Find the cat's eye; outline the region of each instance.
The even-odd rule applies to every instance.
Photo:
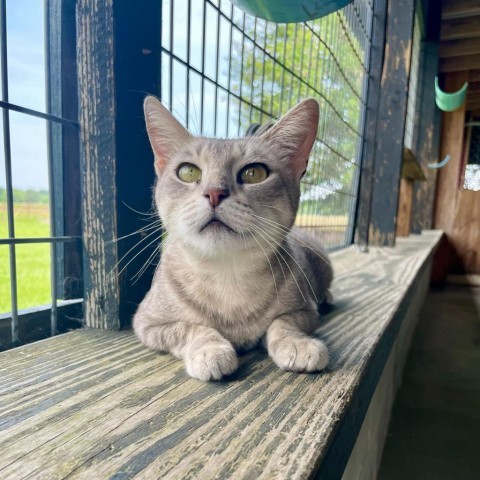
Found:
[[[255,184],[259,183],[263,181],[267,178],[269,173],[267,167],[261,164],[257,163],[248,165],[242,169],[239,173],[239,180],[243,183],[251,184]]]
[[[202,174],[200,168],[192,164],[188,163],[184,163],[180,165],[177,174],[178,178],[184,182],[189,183],[198,182],[201,180]]]

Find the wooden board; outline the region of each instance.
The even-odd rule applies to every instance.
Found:
[[[384,59],[387,1],[375,1],[374,8],[372,35],[372,44],[370,52],[370,59],[367,96],[367,107],[365,113],[365,127],[364,140],[362,148],[362,155],[360,179],[358,193],[359,194],[356,221],[356,243],[364,247],[368,245],[368,238],[371,213],[371,205],[374,177],[377,119],[381,88],[381,79]]]
[[[436,170],[428,168],[428,163],[436,163],[440,160],[439,155],[440,121],[440,112],[435,103],[435,92],[432,86],[438,70],[438,43],[434,41],[426,41],[424,45],[424,69],[422,79],[419,116],[420,122],[418,130],[417,144],[415,150],[419,162],[426,177],[426,182],[417,182],[414,186],[412,221],[412,233],[419,233],[423,230],[431,228],[433,220],[434,198],[436,183]]]
[[[91,330],[77,331],[0,354],[0,478],[87,479],[100,478],[299,479],[309,478],[317,472],[321,478],[335,479],[341,477],[372,396],[407,310],[419,287],[417,283],[428,262],[441,234],[434,231],[400,240],[394,249],[372,248],[369,254],[360,253],[353,247],[333,255],[336,278],[333,289],[336,300],[336,310],[325,318],[319,333],[329,345],[332,360],[326,373],[302,375],[280,371],[261,350],[242,356],[240,370],[226,382],[204,383],[188,378],[181,363],[170,356],[153,353],[144,348],[130,332]]]
[[[440,60],[439,65],[439,71],[444,73],[451,72],[458,72],[463,71],[467,72],[474,69],[480,69],[480,55],[462,55],[451,58],[444,58]]]
[[[146,94],[160,94],[161,22],[161,2],[154,0],[144,0],[140,9],[134,2],[114,2],[110,0],[98,0],[93,9],[90,0],[78,0],[77,5],[79,108],[81,128],[81,150],[83,181],[83,228],[85,287],[85,319],[88,326],[101,328],[118,329],[129,326],[132,314],[150,286],[153,267],[131,287],[131,279],[144,265],[155,247],[144,243],[138,248],[134,249],[141,236],[132,234],[145,225],[143,213],[151,211],[152,199],[151,187],[155,180],[152,153],[145,130],[142,105]]]
[[[471,17],[468,17],[446,22],[442,22],[441,29],[441,40],[444,41],[473,38],[480,37],[480,16],[475,16]]]
[[[406,237],[410,234],[412,217],[413,188],[414,184],[413,180],[406,178],[402,178],[400,183],[399,202],[397,218],[396,233],[397,237]]]
[[[377,121],[374,181],[371,214],[371,220],[369,230],[369,241],[371,245],[393,246],[395,242],[395,229],[401,168],[403,153],[405,124],[410,66],[415,1],[411,0],[389,1],[387,21],[387,41],[381,83],[381,92],[379,110]]]
[[[459,181],[459,177],[462,161],[464,131],[465,109],[465,104],[454,112],[446,112],[442,113],[440,159],[444,159],[447,154],[452,157],[445,167],[439,169],[437,185],[434,226],[447,232],[451,230],[455,213],[456,199]],[[462,86],[467,78],[466,73],[458,73],[447,75],[445,81],[445,91],[455,91]]]
[[[440,44],[439,56],[442,58],[456,57],[462,55],[476,55],[480,54],[480,32],[479,33],[479,37],[475,38],[463,39],[459,40],[445,41]],[[480,30],[480,24],[476,26]]]
[[[480,15],[480,2],[477,0],[444,0],[442,3],[442,20],[449,20],[467,17],[476,15]]]

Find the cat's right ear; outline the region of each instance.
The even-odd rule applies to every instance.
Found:
[[[150,142],[155,155],[155,170],[159,176],[172,156],[178,149],[192,138],[190,134],[174,117],[161,103],[158,99],[152,96],[148,96],[144,102],[144,110],[147,130]]]

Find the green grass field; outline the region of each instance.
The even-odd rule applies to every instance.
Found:
[[[23,244],[16,246],[17,277],[18,291],[18,305],[21,309],[50,303],[50,244]],[[48,205],[34,204],[15,204],[15,231],[16,237],[44,237],[49,236],[49,210]],[[11,312],[9,258],[9,247],[5,245],[0,245],[0,313]],[[8,238],[6,205],[0,202],[0,238]]]

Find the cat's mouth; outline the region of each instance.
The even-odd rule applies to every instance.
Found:
[[[223,222],[215,216],[214,216],[201,228],[200,232],[202,232],[206,230],[213,230],[211,231],[225,229],[228,231],[235,233],[235,231],[229,226]]]

